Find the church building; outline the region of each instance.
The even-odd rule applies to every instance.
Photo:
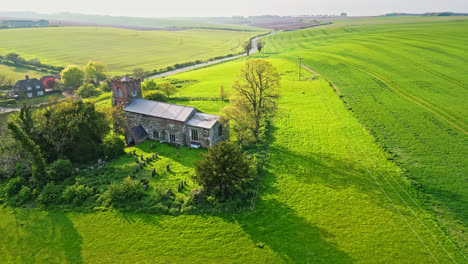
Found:
[[[193,107],[185,106],[150,100],[142,99],[141,84],[141,80],[125,76],[119,79],[112,80],[113,105],[121,104],[125,106],[124,110],[127,124],[126,140],[127,144],[138,144],[149,138],[155,140],[172,143],[177,145],[208,148],[219,142],[229,138],[229,127],[221,122],[220,116],[208,114],[202,112]]]

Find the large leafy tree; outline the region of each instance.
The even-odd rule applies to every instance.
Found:
[[[274,66],[268,61],[264,59],[253,59],[244,64],[237,79],[233,85],[233,89],[234,95],[231,99],[231,104],[222,111],[226,117],[234,122],[234,128],[238,133],[239,139],[241,143],[258,140],[260,130],[263,118],[274,113],[276,106],[276,101],[279,95],[280,79],[280,75]]]
[[[96,158],[98,155],[98,147],[110,130],[110,125],[104,114],[96,110],[94,104],[90,102],[74,101],[67,99],[60,103],[48,107],[39,115],[37,115],[37,129],[38,143],[49,161],[55,160],[62,155],[73,161],[82,162]]]
[[[61,72],[61,78],[65,87],[73,88],[75,89],[79,87],[83,84],[84,74],[84,73],[78,66],[74,65],[69,65],[68,67]]]
[[[209,190],[216,188],[222,188],[220,189],[228,188],[240,183],[245,180],[252,177],[251,168],[250,164],[245,154],[241,152],[240,148],[232,142],[225,141],[217,144],[207,151],[209,152],[202,155],[202,159],[195,164],[195,169],[196,173],[193,177],[195,181],[206,189]]]
[[[85,80],[88,82],[94,82],[96,83],[105,80],[106,78],[105,72],[107,71],[107,67],[104,63],[100,62],[96,62],[90,61],[83,69]]]

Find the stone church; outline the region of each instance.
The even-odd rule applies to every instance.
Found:
[[[229,130],[227,125],[223,125],[219,116],[204,113],[193,107],[179,105],[143,99],[141,89],[141,80],[132,78],[126,76],[119,79],[112,80],[113,105],[121,104],[125,106],[124,110],[127,122],[126,140],[127,144],[138,144],[149,138],[150,139],[186,146],[208,148],[219,142],[229,138]]]

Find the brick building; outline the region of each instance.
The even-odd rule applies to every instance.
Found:
[[[229,138],[229,128],[221,122],[219,116],[203,113],[193,107],[179,105],[162,102],[141,99],[141,80],[125,77],[123,78],[112,81],[113,100],[113,104],[121,104],[125,105],[124,111],[127,121],[127,129],[126,138],[127,144],[138,144],[148,138],[162,142],[168,142],[180,145],[189,145],[193,147],[200,147],[207,148],[221,141]]]

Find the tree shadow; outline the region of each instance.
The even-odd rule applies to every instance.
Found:
[[[5,230],[0,230],[0,234],[2,234],[2,238],[0,238],[0,244],[7,245],[5,248],[10,252],[9,256],[13,262],[32,263],[46,259],[50,263],[82,263],[81,246],[83,242],[82,238],[76,230],[72,222],[65,213],[53,212],[43,212],[25,209],[15,209],[13,212],[14,221],[7,226]]]
[[[333,241],[333,235],[298,216],[295,211],[274,199],[259,199],[255,210],[252,214],[234,215],[225,215],[221,217],[229,222],[238,224],[250,237],[255,244],[259,247],[268,247],[287,262],[298,263],[350,263],[354,261],[343,251],[337,248]]]

